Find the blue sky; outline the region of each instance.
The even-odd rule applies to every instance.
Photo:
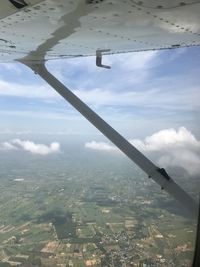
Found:
[[[200,47],[144,52],[109,56],[102,58],[105,64],[111,65],[111,70],[97,68],[93,57],[51,61],[47,63],[48,68],[65,84],[115,128],[128,138],[142,138],[164,129],[185,127],[192,132],[195,136],[200,137],[199,121],[200,101],[200,76]],[[61,134],[72,135],[99,135],[98,131],[83,118],[67,103],[36,75],[26,67],[18,63],[0,64],[0,133],[15,134],[27,132],[39,135],[46,133],[54,135]]]
[[[190,175],[200,175],[200,129],[199,125],[200,105],[200,47],[160,51],[154,51],[108,56],[103,57],[104,64],[111,65],[111,70],[97,68],[93,57],[51,61],[47,63],[48,69],[73,91],[77,95],[91,107],[141,151],[155,162],[159,166],[166,167],[180,167]],[[26,67],[18,63],[0,64],[0,153],[12,153],[12,151],[24,151],[38,157],[64,152],[63,140],[69,141],[82,140],[81,147],[87,150],[91,149],[99,153],[119,153],[119,151],[88,122],[39,77]]]

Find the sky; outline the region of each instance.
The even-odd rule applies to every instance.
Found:
[[[94,57],[79,58],[64,60],[56,60],[47,62],[48,69],[79,97],[85,102],[131,142],[143,151],[149,151],[162,150],[168,151],[176,146],[180,149],[173,154],[166,153],[164,159],[161,155],[158,161],[165,164],[175,164],[183,151],[188,150],[182,165],[188,158],[192,158],[196,165],[200,165],[199,157],[200,131],[199,123],[200,103],[200,47],[192,47],[158,51],[153,51],[103,56],[103,63],[112,66],[110,70],[96,67]],[[0,68],[0,136],[4,137],[0,145],[0,151],[19,149],[42,155],[59,152],[62,148],[59,142],[59,135],[70,139],[70,136],[84,137],[86,140],[85,147],[89,149],[104,150],[108,151],[115,150],[111,144],[89,123],[38,76],[25,66],[19,63],[1,63]],[[42,136],[45,140],[46,135],[52,136],[52,142],[48,144],[36,144],[34,137]]]

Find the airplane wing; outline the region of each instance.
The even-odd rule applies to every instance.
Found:
[[[20,59],[28,56],[29,60],[39,60],[44,59],[48,60],[60,58],[77,57],[95,55],[97,50],[106,50],[107,54],[149,50],[167,49],[176,47],[195,46],[200,45],[200,1],[190,0],[162,0],[158,1],[154,0],[145,0],[141,1],[133,0],[31,0],[1,0],[0,17],[0,62],[6,62]]]

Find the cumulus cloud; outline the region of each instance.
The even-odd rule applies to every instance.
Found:
[[[2,142],[0,145],[0,150],[16,150],[17,149],[12,143],[8,142]]]
[[[87,142],[85,143],[85,147],[90,149],[97,150],[112,151],[117,149],[113,146],[107,143],[103,142],[90,141],[92,142]]]
[[[196,139],[194,135],[190,131],[184,127],[180,127],[177,131],[174,129],[167,129],[157,132],[152,135],[145,138],[144,140],[136,139],[129,140],[131,144],[132,144],[136,147],[142,152],[146,154],[153,154],[156,158],[158,165],[162,167],[181,167],[187,171],[191,175],[196,175],[200,173],[200,141]],[[113,151],[118,151],[118,149],[112,145],[108,143],[102,143],[93,141],[85,144],[85,147],[92,149],[100,150]]]
[[[46,155],[54,153],[58,153],[60,150],[60,144],[57,142],[53,142],[48,146],[44,144],[37,144],[31,141],[27,140],[28,141],[23,141],[19,139],[14,139],[8,142],[4,142],[0,144],[0,150],[16,150],[20,149],[29,152],[33,154]]]
[[[189,148],[195,150],[200,148],[200,141],[198,141],[192,133],[184,127],[180,127],[177,131],[174,128],[162,130],[152,135],[145,138],[144,141],[137,139],[130,140],[131,143],[136,146],[140,149],[148,151],[159,151],[174,147],[179,148]]]

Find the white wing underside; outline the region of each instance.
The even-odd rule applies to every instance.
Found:
[[[138,51],[164,49],[178,47],[193,46],[200,45],[200,1],[184,0],[186,1],[168,0],[153,1],[149,0],[138,1],[130,0],[83,0],[26,0],[27,6],[20,9],[16,7],[8,0],[1,0],[0,20],[0,62],[5,62],[17,60],[24,58],[31,60],[47,60],[61,58],[96,55],[95,54],[98,49],[110,49],[109,54],[114,53],[120,53],[132,51]]]

